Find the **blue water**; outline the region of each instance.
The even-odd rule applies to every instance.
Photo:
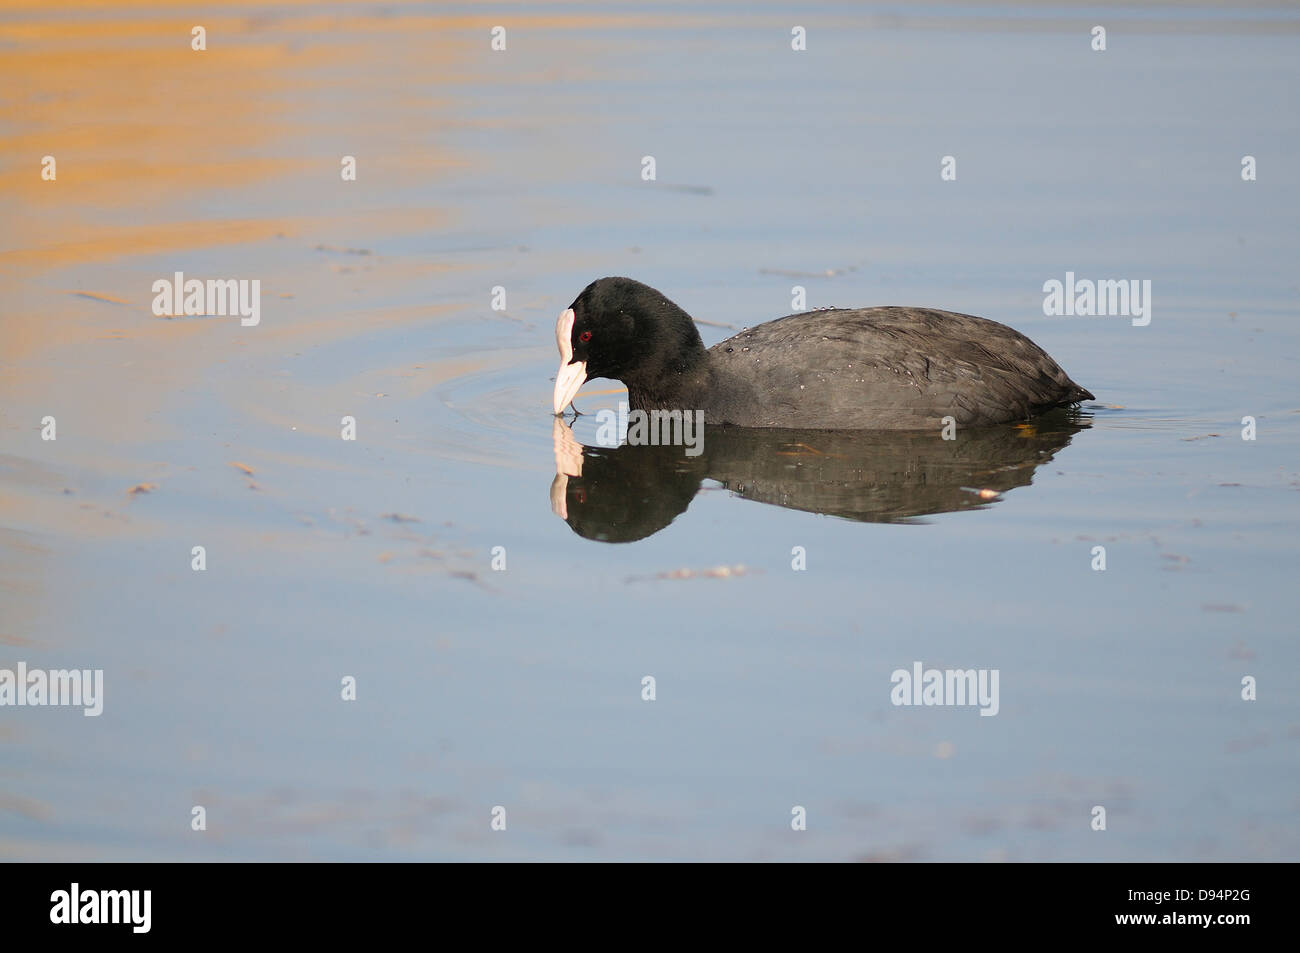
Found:
[[[506,54],[490,53],[486,30],[418,8],[327,34],[292,6],[229,42],[285,50],[257,62],[270,121],[252,143],[214,136],[214,155],[234,163],[261,155],[287,166],[232,185],[141,192],[122,207],[84,209],[86,220],[129,225],[217,219],[269,222],[267,238],[189,245],[0,272],[11,321],[51,314],[50,332],[0,367],[1,666],[104,668],[105,712],[0,708],[0,855],[13,859],[470,859],[1291,860],[1300,859],[1295,550],[1300,482],[1296,250],[1299,18],[1284,10],[1115,11],[1105,54],[1087,47],[1095,11],[1044,7],[933,6],[911,14],[827,3],[792,21],[784,10],[683,6],[659,26],[625,20],[655,9],[516,11]],[[995,501],[888,523],[839,518],[752,500],[710,478],[662,530],[619,545],[582,538],[552,512],[554,318],[591,279],[625,273],[658,288],[701,320],[706,344],[790,310],[796,284],[810,307],[919,304],[997,318],[1030,335],[1096,396],[1076,434]],[[171,272],[263,279],[263,323],[153,317],[146,288]],[[890,674],[913,665],[1000,670],[1000,711],[892,706]],[[1152,281],[1152,320],[1044,316],[1042,283],[1065,275]],[[4,249],[23,249],[22,217],[8,217]],[[358,182],[337,180],[340,154],[358,155]],[[809,28],[807,52],[788,49],[792,23]],[[603,392],[577,401],[588,414],[620,399]],[[628,488],[630,509],[647,506],[654,485]],[[128,305],[68,297],[70,289],[112,294]],[[41,441],[38,420],[58,416],[59,440]],[[336,44],[338,64],[295,56]],[[939,179],[941,156],[957,157],[957,181]],[[207,571],[190,571],[193,545],[207,547]],[[1258,181],[1240,180],[1245,154],[1257,156]],[[358,440],[339,439],[342,416],[357,418]],[[1258,678],[1258,700],[1241,700],[1242,677]],[[207,830],[190,830],[192,806],[207,808]],[[793,806],[807,808],[807,831],[790,830]],[[639,178],[644,155],[656,157],[657,182]],[[507,808],[506,832],[488,826],[496,805]],[[339,699],[347,675],[357,678],[357,701]],[[1106,831],[1089,827],[1095,805],[1107,808]],[[161,93],[162,125],[181,116]],[[42,213],[10,195],[17,216]]]

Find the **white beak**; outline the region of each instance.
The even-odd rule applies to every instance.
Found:
[[[558,317],[556,329],[557,345],[562,359],[557,373],[554,394],[554,411],[558,416],[570,404],[587,378],[586,362],[573,360],[571,337],[575,316],[572,309],[568,309]]]

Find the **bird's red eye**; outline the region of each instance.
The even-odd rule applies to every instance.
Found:
[[[589,341],[592,336],[591,330],[585,330],[579,334],[579,340],[584,343]]]

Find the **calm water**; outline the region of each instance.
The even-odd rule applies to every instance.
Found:
[[[1300,419],[1295,155],[1300,154],[1300,16],[1291,10],[1204,6],[1184,11],[959,5],[908,12],[825,3],[792,17],[782,8],[554,4],[490,14],[423,4],[303,6],[239,4],[206,20],[208,50],[190,50],[191,11],[127,6],[64,15],[19,5],[0,16],[0,667],[104,669],[104,714],[89,719],[73,708],[0,708],[0,856],[9,859],[1300,859],[1300,657],[1295,638]],[[651,448],[598,448],[592,411],[618,403],[617,383],[588,383],[573,434],[554,430],[555,317],[592,278],[624,273],[658,287],[702,321],[706,344],[790,310],[796,284],[811,307],[915,303],[992,317],[1028,333],[1099,399],[1080,413],[940,444],[928,437],[708,434],[700,459]],[[261,325],[226,317],[156,318],[151,285],[174,274],[262,280]],[[891,672],[924,666],[1000,671],[1000,711],[891,705]],[[1077,276],[1152,281],[1152,318],[1043,316],[1043,282]],[[1093,22],[1109,27],[1107,52],[1088,49]],[[789,49],[793,24],[808,28],[807,52]],[[1256,156],[1258,181],[1241,181],[1241,156]],[[357,181],[340,180],[343,155],[357,157]],[[489,49],[495,24],[507,26],[507,51]],[[792,806],[807,808],[807,831],[791,831]],[[340,440],[342,416],[356,417],[358,439]],[[956,157],[957,180],[940,180],[943,155]],[[1240,698],[1245,675],[1259,679],[1257,701]],[[192,547],[206,547],[207,571],[191,571]],[[339,699],[343,677],[356,677],[357,701]],[[190,830],[194,805],[207,809],[207,831]],[[1090,829],[1094,805],[1107,808],[1107,831]],[[40,179],[44,155],[57,158],[57,180]]]

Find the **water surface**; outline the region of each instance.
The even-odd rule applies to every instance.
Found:
[[[1300,466],[1296,237],[1300,17],[1281,7],[1147,8],[955,4],[912,11],[824,2],[792,16],[781,7],[542,4],[501,9],[399,3],[310,6],[270,3],[226,5],[207,17],[208,51],[189,50],[190,9],[126,3],[55,11],[17,3],[0,16],[0,341],[0,666],[103,668],[105,711],[0,708],[0,855],[8,859],[559,859],[1294,860],[1300,857],[1295,538]],[[811,307],[917,304],[988,316],[1025,331],[1099,398],[1080,415],[955,441],[778,434],[709,436],[699,461],[649,448],[599,448],[588,416],[573,428],[582,475],[556,469],[554,318],[591,279],[624,273],[659,288],[701,320],[705,343],[791,310],[795,285]],[[151,283],[174,274],[262,280],[262,321],[153,315]],[[1065,275],[1152,280],[1153,320],[1044,316],[1042,283]],[[913,665],[1000,670],[1000,710],[894,707],[889,676]],[[617,384],[596,381],[577,402],[588,413],[618,404]],[[1110,26],[1106,53],[1088,49],[1097,16]],[[808,28],[808,51],[790,51],[794,23]],[[489,49],[495,24],[508,26],[507,51]],[[957,181],[939,179],[943,155],[957,157]],[[340,180],[343,155],[357,157],[357,181]],[[792,806],[807,808],[808,830],[790,830]],[[1258,158],[1258,181],[1240,179],[1245,154]],[[495,805],[508,809],[507,832],[488,827]],[[340,701],[342,677],[357,678],[357,701]],[[207,831],[190,830],[193,805],[207,808]],[[1258,701],[1240,699],[1245,675],[1258,678]],[[1094,805],[1107,807],[1107,831],[1089,828]],[[45,154],[57,157],[57,181],[38,175]],[[340,440],[342,417],[356,418],[358,440]]]

